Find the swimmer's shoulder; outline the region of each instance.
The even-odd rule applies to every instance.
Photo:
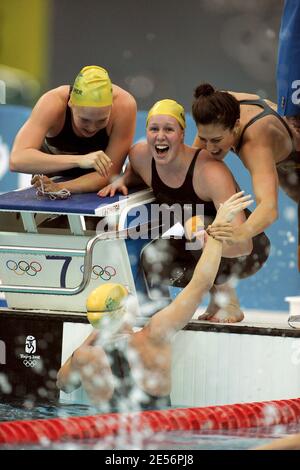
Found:
[[[114,84],[112,85],[113,89],[113,104],[117,106],[119,109],[119,107],[136,110],[137,107],[135,98],[127,91],[120,87]]]
[[[45,110],[52,114],[58,114],[65,112],[67,104],[68,104],[70,87],[69,85],[64,85],[59,87],[52,89],[43,94],[38,101],[35,107],[35,109],[40,111]]]
[[[149,148],[148,144],[146,140],[145,140],[138,142],[132,146],[129,153],[130,157],[135,159],[138,158],[147,158],[150,154]]]
[[[277,105],[273,102],[268,99],[262,97],[256,94],[245,93],[229,91],[227,92],[229,93],[235,97],[238,101],[247,100],[258,100],[263,99],[263,101],[275,111],[277,111]]]
[[[202,149],[199,153],[195,164],[195,167],[201,170],[205,167],[216,167],[225,165],[225,163],[224,162],[213,157],[206,149]],[[197,149],[198,148],[193,148],[194,153]]]
[[[239,101],[246,100],[256,100],[260,99],[260,96],[256,94],[253,94],[241,92],[236,92],[228,90],[228,94],[229,93],[233,96]]]
[[[229,176],[230,172],[224,161],[215,158],[208,152],[204,149],[199,153],[195,167],[195,175],[196,181],[202,184],[206,181],[208,182],[217,175],[222,175],[223,179],[224,178]]]

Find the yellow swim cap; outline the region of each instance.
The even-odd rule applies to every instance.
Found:
[[[115,319],[119,319],[119,317],[124,315],[123,302],[128,295],[128,291],[122,284],[110,283],[106,283],[93,290],[88,297],[86,304],[88,321],[96,328],[100,328],[103,322],[103,319],[108,315],[113,318],[117,315]]]
[[[112,85],[108,74],[106,70],[98,66],[85,66],[77,76],[74,83],[70,98],[70,103],[76,106],[99,107],[111,106],[113,100]]]
[[[148,126],[149,119],[153,116],[158,115],[169,115],[175,118],[183,129],[186,127],[185,116],[185,112],[183,106],[173,100],[169,99],[165,99],[155,103],[148,113],[146,124]]]

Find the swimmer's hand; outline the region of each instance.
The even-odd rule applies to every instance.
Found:
[[[237,193],[232,196],[222,204],[220,206],[218,210],[214,221],[207,229],[207,233],[214,238],[220,241],[224,241],[228,240],[232,238],[233,228],[231,222],[237,214],[249,206],[253,201],[250,195],[244,196],[244,191],[242,191]]]
[[[222,223],[231,222],[237,214],[246,208],[254,202],[250,195],[244,196],[244,191],[240,191],[232,196],[228,199],[222,204],[220,206],[218,210],[214,221],[212,225],[216,223]]]
[[[219,223],[213,224],[207,227],[207,234],[216,240],[224,242],[227,241],[227,242],[231,240],[233,233],[233,228],[232,224],[228,222],[229,223]]]
[[[44,175],[34,175],[31,180],[31,184],[36,188],[42,191],[43,192],[52,192],[54,193],[59,191],[63,189],[64,185],[61,183],[56,183],[53,181],[48,177]]]
[[[194,216],[188,220],[185,224],[185,236],[189,241],[195,238],[200,241],[202,249],[205,246],[208,240],[208,236],[210,235],[214,238],[224,241],[230,239],[233,233],[233,228],[231,223],[218,223],[213,227],[212,234],[208,233],[209,231],[205,231],[203,219],[199,216]]]
[[[85,155],[80,156],[78,162],[78,166],[83,169],[87,169],[94,168],[99,174],[101,176],[106,178],[109,177],[110,170],[113,164],[110,158],[102,151],[95,151],[97,152],[92,152]]]
[[[118,192],[126,196],[128,195],[128,188],[125,183],[125,179],[123,174],[123,176],[119,177],[114,181],[110,184],[106,186],[98,192],[98,196],[103,197],[113,197]]]

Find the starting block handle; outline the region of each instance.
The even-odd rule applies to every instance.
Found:
[[[0,246],[0,252],[9,252],[27,254],[57,255],[59,256],[84,257],[83,273],[82,282],[75,288],[57,287],[35,286],[8,285],[0,284],[0,292],[37,294],[58,295],[76,295],[82,292],[86,287],[90,281],[92,266],[92,257],[95,244],[102,240],[113,239],[127,239],[130,235],[130,231],[136,228],[132,228],[101,233],[88,241],[85,250],[68,249],[42,248],[15,246]]]

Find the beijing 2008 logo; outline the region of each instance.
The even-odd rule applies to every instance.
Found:
[[[36,340],[34,336],[29,335],[29,336],[26,337],[25,346],[25,352],[28,354],[34,354],[36,351]]]
[[[31,335],[28,335],[25,340],[24,350],[26,354],[20,354],[20,358],[21,358],[24,365],[29,368],[30,367],[35,367],[40,359],[40,356],[34,355],[36,351],[37,347],[37,342],[35,337]]]

